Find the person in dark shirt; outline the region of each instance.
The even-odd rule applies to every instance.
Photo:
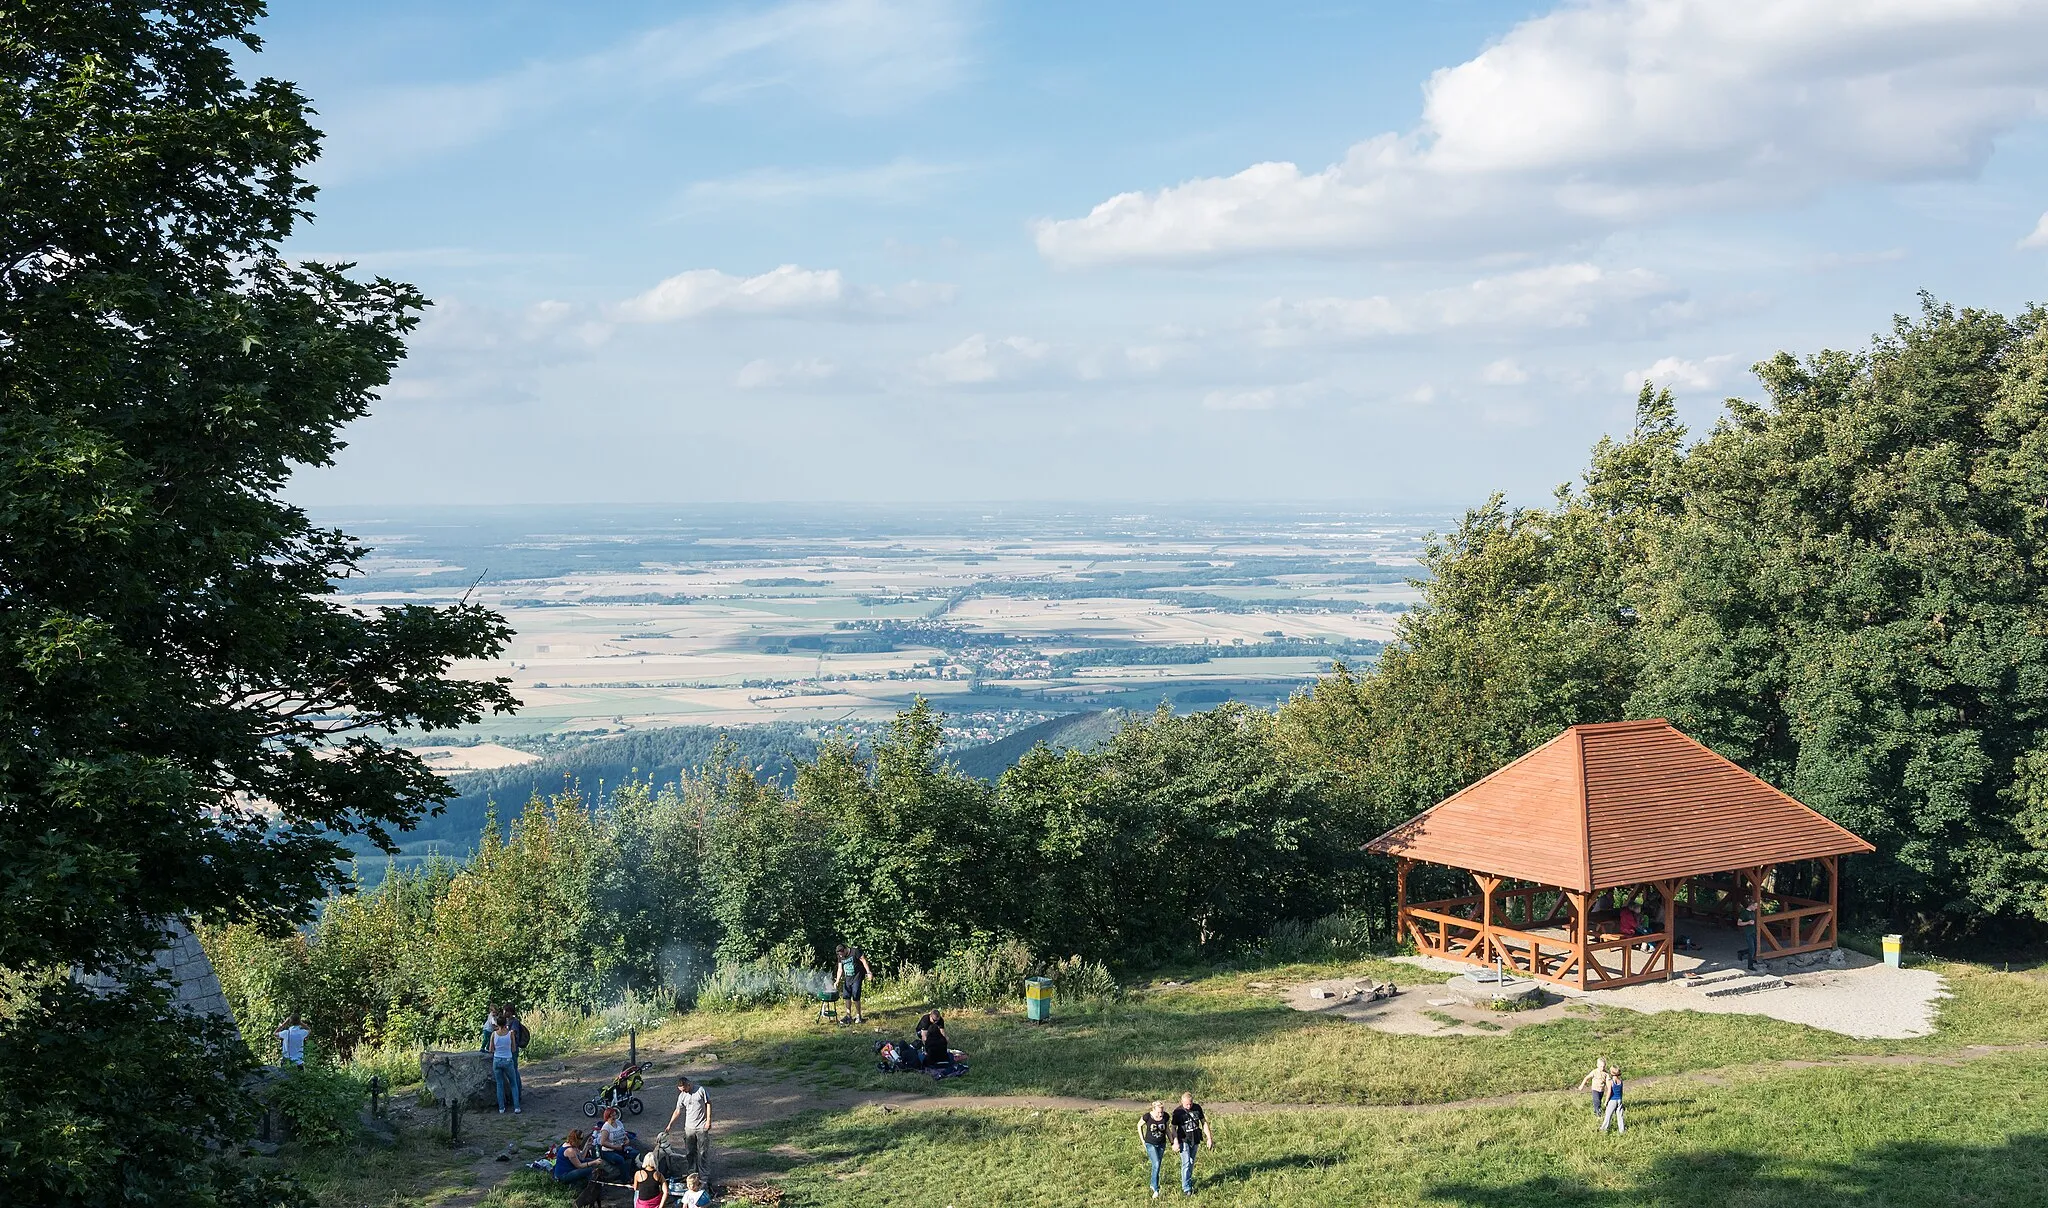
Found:
[[[950,1063],[950,1041],[945,1030],[944,1021],[939,1012],[933,1011],[928,1014],[921,1023],[918,1034],[918,1038],[923,1064],[928,1067]]]
[[[1139,1136],[1148,1158],[1150,1170],[1150,1187],[1153,1198],[1160,1196],[1160,1176],[1165,1153],[1172,1133],[1172,1121],[1162,1101],[1154,1100],[1150,1111],[1141,1115],[1138,1126]]]
[[[1197,1152],[1204,1144],[1213,1147],[1213,1135],[1202,1108],[1194,1099],[1191,1093],[1184,1092],[1180,1100],[1180,1106],[1172,1111],[1171,1122],[1174,1147],[1180,1154],[1183,1195],[1192,1195],[1194,1191],[1194,1170]]]

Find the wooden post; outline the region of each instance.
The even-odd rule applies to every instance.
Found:
[[[1574,907],[1578,970],[1578,989],[1585,990],[1588,984],[1588,963],[1591,958],[1589,949],[1590,903],[1588,893],[1573,891],[1571,896]]]
[[[1407,884],[1412,861],[1406,858],[1397,858],[1397,887],[1394,923],[1395,941],[1396,945],[1409,936],[1409,922],[1407,910]],[[1422,947],[1418,944],[1418,952]]]
[[[1495,948],[1493,933],[1493,916],[1495,895],[1501,882],[1500,878],[1475,873],[1474,877],[1480,888],[1482,896],[1480,948],[1476,955],[1479,962],[1484,963],[1492,959]]]
[[[1829,947],[1839,947],[1839,856],[1830,856],[1825,859],[1829,881],[1829,891],[1828,895],[1829,911],[1827,918]]]
[[[1749,883],[1749,906],[1752,919],[1752,938],[1750,967],[1754,968],[1764,960],[1762,951],[1765,932],[1762,910],[1763,868],[1761,866],[1744,871]]]
[[[1666,981],[1675,977],[1675,929],[1677,908],[1676,893],[1679,881],[1675,879],[1657,883],[1663,898],[1662,907],[1665,921],[1662,935]]]

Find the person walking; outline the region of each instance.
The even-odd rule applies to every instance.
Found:
[[[851,1023],[862,1024],[862,994],[864,982],[873,977],[871,968],[861,949],[842,944],[835,949],[836,964],[834,988],[841,1002],[850,1004]]]
[[[303,1026],[300,1016],[295,1013],[289,1017],[285,1026],[276,1033],[281,1045],[282,1064],[304,1066],[304,1045],[310,1034],[308,1029]]]
[[[1600,1131],[1603,1135],[1607,1131],[1610,1121],[1615,1125],[1619,1134],[1625,1134],[1626,1129],[1624,1101],[1624,1089],[1621,1071],[1615,1068],[1609,1068],[1608,1075],[1606,1105],[1605,1112],[1601,1118]]]
[[[666,1131],[673,1132],[681,1122],[683,1141],[682,1151],[684,1171],[701,1174],[709,1182],[709,1135],[712,1123],[711,1105],[705,1088],[695,1084],[686,1075],[677,1078],[678,1097]]]
[[[1604,1056],[1596,1059],[1595,1066],[1584,1076],[1579,1084],[1578,1089],[1582,1091],[1591,1088],[1592,1108],[1597,1118],[1603,1111],[1610,1074]]]
[[[520,1092],[516,1069],[516,1045],[514,1033],[501,1016],[498,1025],[491,1034],[491,1051],[494,1082],[497,1095],[499,1114],[504,1114],[509,1090],[512,1113],[521,1114]]]
[[[1180,1105],[1170,1114],[1174,1146],[1180,1156],[1182,1190],[1184,1195],[1192,1195],[1194,1191],[1194,1173],[1197,1151],[1204,1145],[1214,1148],[1213,1135],[1202,1108],[1194,1099],[1191,1092],[1184,1092],[1180,1099]]]
[[[1155,1100],[1148,1112],[1141,1114],[1138,1125],[1138,1132],[1149,1163],[1151,1197],[1158,1198],[1161,1192],[1160,1183],[1161,1172],[1172,1129],[1172,1122],[1163,1101]]]

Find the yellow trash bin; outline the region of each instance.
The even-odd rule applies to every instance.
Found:
[[[1903,936],[1899,934],[1887,934],[1882,937],[1883,960],[1885,964],[1895,968],[1901,967],[1902,957]]]
[[[1040,977],[1030,977],[1025,980],[1025,999],[1027,1011],[1027,1019],[1033,1022],[1048,1022],[1054,984],[1051,979]]]

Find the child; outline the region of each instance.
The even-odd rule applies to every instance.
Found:
[[[1600,1131],[1604,1134],[1607,1130],[1610,1121],[1616,1125],[1618,1134],[1625,1134],[1626,1129],[1623,1096],[1623,1080],[1619,1068],[1610,1068],[1608,1072],[1606,1109],[1601,1121]]]
[[[695,1172],[690,1172],[687,1177],[685,1191],[678,1202],[685,1208],[709,1208],[712,1202],[710,1190],[704,1186],[702,1176]]]

